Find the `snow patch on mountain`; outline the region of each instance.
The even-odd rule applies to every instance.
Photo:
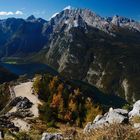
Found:
[[[54,14],[53,14],[50,19],[51,19],[57,16],[59,13],[58,12]]]
[[[79,25],[77,20],[74,20],[74,27],[78,27]]]
[[[62,10],[69,10],[73,9],[72,6],[71,7],[70,5],[66,7]]]

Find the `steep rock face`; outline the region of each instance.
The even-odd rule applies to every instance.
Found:
[[[138,84],[140,79],[139,78],[140,63],[139,52],[140,52],[139,41],[135,41],[135,35],[137,39],[140,37],[140,33],[137,33],[129,31],[126,37],[132,36],[131,42],[127,41],[121,37],[124,33],[124,30],[119,32],[115,38],[97,29],[93,28],[87,26],[86,30],[82,27],[74,27],[66,33],[63,32],[58,34],[58,33],[54,34],[53,39],[48,46],[50,47],[46,54],[46,62],[57,69],[62,74],[75,79],[85,80],[89,83],[95,85],[102,90],[107,93],[111,93],[119,95],[125,98],[127,101],[139,99],[139,86]]]
[[[1,35],[0,44],[0,57],[19,56],[25,55],[26,54],[35,52],[40,50],[46,42],[47,40],[47,38],[42,35],[42,30],[43,26],[46,22],[45,20],[41,19],[36,19],[32,17],[29,17],[27,20],[12,18],[7,19],[3,20],[0,21],[0,37]]]
[[[89,10],[85,9],[74,9],[66,9],[59,13],[54,16],[44,28],[44,35],[52,32],[50,37],[49,35],[49,41],[46,45],[45,62],[56,68],[62,74],[68,77],[76,79],[84,80],[91,84],[95,85],[99,88],[106,93],[118,95],[124,98],[128,101],[134,101],[140,98],[139,89],[139,85],[137,84],[140,80],[139,78],[140,62],[139,54],[140,54],[140,35],[139,28],[140,24],[133,20],[127,18],[116,16],[109,18],[103,18],[94,13]]]
[[[135,52],[137,50],[138,52],[140,51],[139,49],[133,48],[134,49],[136,49],[134,52],[130,51],[132,49],[131,48],[121,49],[123,48],[113,48],[110,50],[106,48],[106,50],[104,49],[99,52],[96,49],[97,55],[95,54],[94,58],[95,58],[93,62],[90,65],[89,69],[87,73],[86,79],[89,83],[94,84],[105,92],[108,93],[114,93],[123,97],[128,101],[135,101],[135,100],[140,98],[139,95],[139,88],[138,83],[140,79],[138,78],[139,76],[139,70],[140,66],[139,57],[137,52]],[[123,51],[128,51],[127,54]]]

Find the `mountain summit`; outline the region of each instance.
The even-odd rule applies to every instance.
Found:
[[[68,29],[75,26],[80,26],[76,23],[78,23],[77,17],[81,17],[82,21],[89,26],[96,28],[110,34],[111,36],[114,25],[115,26],[117,26],[130,29],[130,30],[133,29],[137,31],[140,31],[140,23],[128,18],[123,17],[116,15],[113,17],[109,17],[105,18],[100,16],[88,9],[73,8],[70,6],[68,6],[65,8],[59,13],[54,14],[51,19],[55,22],[57,22],[53,24],[59,25],[58,24],[58,23],[62,24],[60,26],[63,24],[69,24],[68,27]],[[84,23],[80,24],[83,25],[83,24]]]
[[[36,19],[34,15],[32,15],[28,17],[27,20],[32,21],[30,20],[35,20]]]

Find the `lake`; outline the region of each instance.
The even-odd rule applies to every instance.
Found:
[[[56,71],[52,68],[49,66],[45,64],[36,63],[26,64],[12,64],[4,63],[0,63],[1,67],[2,66],[13,73],[17,75],[22,75],[27,74],[29,76],[33,76],[34,74],[41,73],[48,73],[46,72],[53,74],[53,75],[57,75],[58,74],[57,71]]]

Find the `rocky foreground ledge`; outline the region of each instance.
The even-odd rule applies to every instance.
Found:
[[[101,132],[104,128],[106,129],[110,129],[110,127],[118,127],[115,129],[119,128],[120,130],[122,126],[126,127],[127,128],[123,130],[126,131],[130,129],[131,126],[132,130],[136,130],[136,134],[139,134],[140,132],[140,120],[139,122],[135,122],[134,118],[138,117],[139,119],[140,117],[140,100],[133,105],[133,109],[130,112],[124,109],[116,109],[110,108],[108,112],[103,115],[97,115],[95,119],[91,122],[87,123],[87,124],[84,129],[82,133],[80,139],[83,140],[87,140],[85,139],[92,140],[92,136],[90,139],[90,133],[91,133],[95,130],[101,130]],[[43,133],[42,138],[41,140],[63,140],[66,138],[60,133]],[[88,135],[88,137],[85,136]],[[120,129],[119,127],[120,125]],[[127,127],[128,125],[128,129]]]
[[[139,130],[140,130],[140,121],[139,123],[134,121],[134,118],[140,118],[140,100],[138,101],[133,105],[133,109],[129,112],[127,110],[123,109],[116,109],[110,108],[108,112],[103,115],[97,115],[93,122],[89,122],[85,127],[83,132],[86,134],[86,133],[90,133],[91,132],[95,129],[103,128],[104,127],[108,127],[113,124],[131,124],[133,128],[135,128]]]

